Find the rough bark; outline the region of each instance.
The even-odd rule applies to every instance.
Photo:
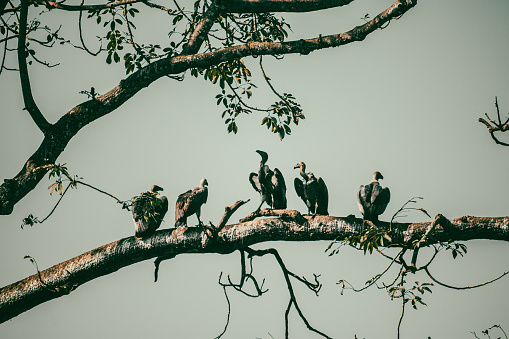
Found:
[[[293,54],[308,54],[312,51],[332,47],[336,47],[363,40],[371,33],[382,27],[390,21],[399,17],[417,4],[417,0],[398,0],[393,5],[365,24],[344,33],[319,37],[310,39],[286,42],[250,43],[223,49],[208,53],[181,55],[154,62],[132,74],[107,93],[94,99],[81,103],[64,115],[54,124],[44,127],[45,136],[40,146],[14,178],[5,180],[0,187],[0,215],[6,215],[12,213],[15,204],[33,189],[44,176],[48,169],[48,164],[54,164],[58,157],[63,151],[72,137],[78,133],[80,129],[99,118],[112,112],[127,101],[142,89],[163,76],[174,74],[178,74],[195,67],[205,68],[218,63],[248,56]],[[210,30],[211,24],[209,16],[204,19],[203,25],[199,25],[196,37],[188,50],[194,53],[199,50],[203,35]]]
[[[189,227],[161,230],[150,237],[142,240],[131,237],[125,238],[100,247],[52,267],[32,276],[0,289],[0,324],[42,303],[70,293],[78,287],[91,280],[109,274],[129,265],[155,257],[174,258],[177,254],[192,253],[214,253],[227,254],[250,245],[267,241],[296,241],[343,240],[367,227],[362,220],[352,217],[343,218],[330,216],[302,216],[294,211],[286,211],[281,218],[260,219],[226,226],[211,235],[209,228]],[[421,239],[420,247],[441,241],[448,241],[482,239],[509,241],[509,217],[465,217],[449,220],[441,217],[430,223],[417,223],[399,224],[404,231],[403,242],[391,246],[409,246],[414,239]],[[378,227],[387,228],[389,223],[377,222]]]

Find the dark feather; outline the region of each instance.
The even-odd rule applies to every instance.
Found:
[[[186,191],[186,192],[178,196],[176,204],[175,215],[175,226],[187,226],[187,218],[196,213],[199,221],[199,217],[201,206],[206,203],[208,196],[208,186],[200,187],[202,186]]]
[[[364,219],[374,221],[378,221],[378,216],[382,214],[385,210],[387,206],[390,201],[390,192],[389,188],[382,188],[378,181],[373,181],[367,185],[361,185],[358,192],[357,198],[360,212],[363,214]]]
[[[274,173],[271,179],[272,185],[272,191],[273,209],[287,209],[286,189],[286,185],[282,173],[275,167]]]

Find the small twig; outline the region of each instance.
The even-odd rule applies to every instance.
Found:
[[[227,318],[225,326],[223,330],[215,339],[218,339],[223,336],[226,331],[228,327],[230,318],[231,310],[231,305],[228,296],[226,288],[228,286],[224,285],[223,284],[223,289],[227,303],[228,307],[228,311]]]
[[[78,24],[80,39],[80,40],[85,51],[92,55],[93,56],[97,56],[102,50],[102,45],[96,53],[90,51],[87,47],[84,41],[82,31],[82,23],[83,5],[85,0],[82,0],[81,4],[80,5],[80,10]]]
[[[452,289],[459,290],[465,290],[472,289],[484,286],[494,282],[509,274],[509,271],[504,272],[503,274],[498,277],[487,282],[472,286],[457,287],[449,285],[446,284],[439,281],[431,275],[427,266],[423,267],[423,268],[430,278],[432,280],[439,285]]]
[[[398,322],[397,331],[397,339],[400,339],[400,332],[402,321],[404,316],[406,300],[403,296],[402,299],[402,309],[400,317]],[[403,280],[403,275],[401,279]]]
[[[154,282],[157,282],[158,278],[159,267],[161,262],[165,260],[171,259],[175,257],[177,255],[173,254],[170,254],[166,256],[161,256],[156,258],[154,262],[155,269],[154,272]]]

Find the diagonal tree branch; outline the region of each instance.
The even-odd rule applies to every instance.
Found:
[[[390,7],[368,22],[349,31],[344,33],[303,40],[284,42],[253,42],[238,46],[234,46],[207,53],[174,56],[156,61],[135,72],[125,79],[121,80],[117,86],[105,94],[78,105],[60,118],[46,134],[44,140],[36,151],[28,160],[18,174],[12,179],[6,179],[0,187],[0,215],[12,213],[15,204],[33,189],[44,176],[47,171],[46,165],[53,164],[65,148],[72,137],[78,133],[81,128],[94,121],[112,112],[126,102],[141,90],[160,78],[168,75],[179,74],[191,68],[206,68],[224,61],[229,61],[249,56],[295,54],[307,54],[313,51],[332,47],[336,47],[363,40],[371,33],[382,27],[391,20],[397,18],[416,5],[417,0],[398,0]]]
[[[21,81],[21,85],[25,106],[25,108],[41,131],[42,131],[45,135],[50,127],[50,125],[43,115],[36,104],[32,95],[26,60],[28,55],[25,44],[26,40],[29,0],[21,0],[21,5],[19,27],[18,48],[17,46],[18,56],[18,61]]]
[[[205,228],[197,227],[185,227],[158,231],[152,236],[143,240],[130,237],[113,242],[56,265],[22,280],[0,289],[0,324],[42,303],[67,294],[89,281],[116,271],[122,268],[151,258],[188,253],[211,253],[228,254],[254,244],[269,241],[297,241],[342,240],[363,230],[365,226],[362,219],[327,216],[310,217],[305,216],[306,222],[298,222],[294,220],[274,218],[257,220],[225,226],[212,239],[208,236]],[[490,218],[486,217],[463,217],[450,220],[452,232],[444,230],[439,224],[433,232],[420,247],[434,243],[460,240],[487,239],[509,241],[509,217]],[[423,238],[431,223],[412,223],[410,224],[399,224],[404,231],[404,236],[408,242],[397,246],[411,246],[412,239]],[[389,223],[377,222],[378,227],[388,228]]]
[[[214,1],[212,3],[206,11],[203,17],[197,25],[190,37],[188,43],[184,46],[182,51],[182,55],[194,54],[198,52],[201,46],[207,37],[209,32],[213,25],[219,13],[219,10]]]

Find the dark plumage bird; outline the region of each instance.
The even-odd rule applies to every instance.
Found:
[[[265,201],[271,208],[278,209],[286,209],[287,205],[286,194],[286,185],[282,174],[276,167],[273,172],[266,164],[269,155],[263,151],[258,150],[255,152],[259,153],[262,159],[259,166],[258,173],[251,172],[248,179],[255,190],[260,193],[261,200],[260,204],[255,212],[258,212]]]
[[[152,234],[160,225],[168,209],[168,201],[166,196],[157,197],[158,192],[164,189],[154,184],[149,191],[153,194],[148,193],[144,193],[134,199],[132,209],[135,228],[135,237],[143,237]]]
[[[358,191],[357,198],[360,211],[362,213],[365,220],[378,221],[378,216],[384,212],[390,200],[390,191],[388,187],[384,188],[379,184],[378,180],[384,178],[380,172],[374,172],[372,181],[367,185],[361,185]]]
[[[200,219],[201,206],[206,203],[208,195],[208,182],[204,177],[200,182],[200,186],[186,192],[180,195],[177,199],[175,213],[175,226],[187,226],[187,217],[196,214],[198,221],[200,226],[204,225],[203,224]]]
[[[294,181],[294,186],[298,196],[302,199],[308,208],[308,214],[328,215],[328,190],[325,183],[321,177],[316,178],[313,173],[305,173],[306,166],[304,162],[300,162],[293,168],[300,168],[300,174],[303,179],[295,178]]]

